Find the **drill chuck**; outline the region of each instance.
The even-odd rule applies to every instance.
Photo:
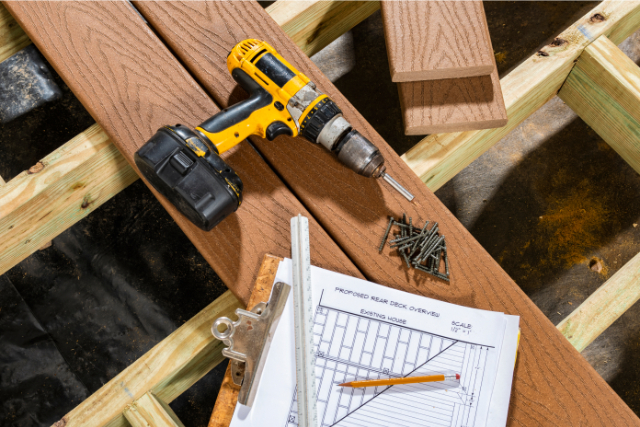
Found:
[[[342,116],[342,112],[339,108],[330,98],[326,97],[319,102],[301,122],[301,135],[310,141],[322,145],[328,150],[334,152],[342,163],[360,175],[377,178],[385,172],[384,159],[377,148],[367,139],[353,128],[349,122]]]
[[[351,129],[337,144],[334,150],[341,162],[357,173],[366,177],[378,178],[385,172],[384,159],[377,147],[356,130]]]

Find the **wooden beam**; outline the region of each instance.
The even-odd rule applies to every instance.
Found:
[[[302,1],[279,0],[269,6],[266,10],[273,19],[304,53],[310,56],[316,53],[379,9],[380,1],[328,1],[324,0]]]
[[[132,427],[185,427],[171,408],[164,402],[151,392],[147,392],[142,396],[132,403],[126,406],[123,412],[124,416]]]
[[[0,63],[30,44],[32,43],[25,33],[2,4],[0,2]]]
[[[509,120],[506,126],[498,129],[431,135],[421,141],[401,157],[431,190],[436,190],[491,147],[555,95],[562,85],[572,68],[575,61],[589,44],[602,35],[606,35],[615,43],[621,42],[640,27],[640,3],[628,1],[604,1],[560,34],[557,39],[526,60],[501,80],[501,84]]]
[[[241,92],[222,65],[229,50],[234,44],[246,38],[257,38],[265,40],[339,105],[345,118],[378,147],[385,158],[389,173],[417,197],[411,204],[383,183],[359,176],[343,166],[327,150],[303,140],[281,137],[273,143],[252,137],[253,143],[368,279],[378,283],[450,302],[520,315],[522,331],[521,351],[516,371],[511,411],[512,422],[523,425],[588,425],[599,419],[614,419],[611,424],[640,425],[640,421],[586,361],[579,354],[468,232],[415,175],[336,88],[288,38],[256,2],[237,2],[219,1],[184,3],[139,1],[135,5],[200,83],[222,107],[228,105],[230,98],[240,99]],[[389,215],[399,217],[405,211],[417,224],[427,220],[438,221],[440,229],[447,239],[452,281],[448,285],[432,279],[418,271],[406,269],[389,248],[378,254],[379,240],[387,225]],[[531,380],[530,373],[544,370],[544,381]],[[545,408],[543,416],[536,408]]]
[[[73,427],[78,426],[128,426],[123,413],[125,407],[150,391],[165,402],[171,402],[226,358],[221,353],[224,344],[213,337],[210,330],[213,321],[220,316],[232,316],[236,309],[243,306],[228,290],[221,296],[124,370],[61,419],[55,426]]]
[[[640,299],[640,253],[628,262],[602,285],[567,317],[556,326],[560,331],[578,351],[582,351],[622,315],[628,309]]]
[[[496,69],[484,8],[481,1],[429,1],[383,0],[381,4],[383,23],[392,82],[415,82],[428,80],[447,79],[488,75]]]
[[[23,172],[0,188],[0,275],[4,273],[57,236],[66,229],[80,220],[139,178],[99,126],[94,125],[64,145],[47,156],[27,171]]]
[[[0,218],[4,218],[12,212],[47,189],[49,185],[69,173],[79,168],[84,162],[103,149],[109,146],[111,142],[106,134],[98,125],[93,125],[48,155],[28,170],[21,173],[15,177],[0,190]]]
[[[176,123],[195,126],[220,110],[166,47],[146,25],[140,16],[125,2],[25,2],[15,1],[5,5],[92,116],[97,120],[130,165],[135,169],[133,155],[162,125]],[[283,256],[290,255],[289,218],[300,213],[309,217],[311,240],[317,243],[311,254],[313,264],[355,276],[363,276],[265,162],[249,144],[240,144],[222,155],[244,181],[243,207],[209,232],[204,232],[179,213],[173,205],[151,188],[155,195],[227,286],[242,300],[247,300],[263,254],[268,252]],[[37,230],[37,217],[27,223]],[[145,62],[144,72],[139,66],[141,59]],[[88,30],[93,37],[85,37]]]
[[[605,36],[601,36],[593,43],[587,47],[578,60],[558,94],[561,99],[570,107],[593,129],[626,161],[640,174],[640,68],[612,42]]]
[[[605,36],[601,36],[584,50],[565,82],[558,95],[569,106],[640,174],[640,68],[632,61],[610,40]],[[640,298],[640,253],[626,264],[573,312],[557,326],[577,350],[582,351]]]

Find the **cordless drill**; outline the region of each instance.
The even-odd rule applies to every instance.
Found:
[[[146,179],[190,220],[203,230],[209,231],[241,205],[243,187],[241,179],[219,155],[254,134],[273,141],[278,135],[300,136],[335,153],[340,161],[357,173],[366,177],[383,178],[410,200],[414,197],[385,172],[384,160],[379,150],[349,124],[336,104],[326,95],[318,91],[314,83],[292,66],[264,41],[248,39],[237,44],[227,56],[227,66],[232,76],[250,96],[245,100],[221,111],[192,130],[184,125],[164,126],[135,153],[135,162]]]

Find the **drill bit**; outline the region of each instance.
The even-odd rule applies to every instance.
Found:
[[[404,196],[407,200],[411,202],[414,198],[414,196],[394,179],[388,174],[383,172],[381,176],[381,177],[387,182],[395,189]]]

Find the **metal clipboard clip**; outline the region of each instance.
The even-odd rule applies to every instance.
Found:
[[[222,350],[223,355],[231,359],[231,373],[233,382],[241,387],[238,396],[238,403],[251,407],[256,395],[260,378],[265,364],[268,351],[274,335],[275,330],[285,306],[291,287],[283,282],[277,282],[273,287],[270,298],[268,303],[260,302],[250,311],[237,308],[235,312],[239,319],[234,322],[226,317],[221,317],[215,320],[211,329],[213,336],[225,343],[228,347]],[[222,332],[217,328],[221,325],[225,325],[227,329]]]

